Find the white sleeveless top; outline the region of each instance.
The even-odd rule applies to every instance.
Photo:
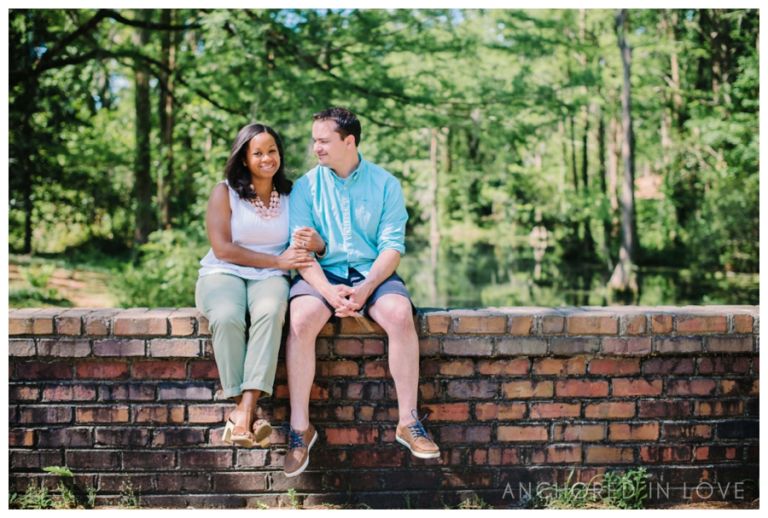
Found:
[[[289,195],[280,195],[280,215],[274,218],[265,219],[258,215],[254,206],[248,201],[240,198],[236,191],[230,187],[226,181],[222,181],[228,188],[231,213],[231,235],[233,243],[255,252],[273,255],[279,255],[287,248],[289,239]],[[261,280],[275,276],[287,275],[286,271],[274,268],[262,268],[239,265],[218,259],[211,248],[206,256],[199,263],[203,266],[199,271],[200,276],[209,275],[215,273],[225,273],[251,280]]]

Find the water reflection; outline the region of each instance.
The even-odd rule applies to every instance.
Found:
[[[403,257],[398,273],[405,279],[416,305],[420,307],[543,306],[584,305],[599,306],[621,304],[633,304],[640,305],[759,304],[759,274],[738,274],[726,275],[721,273],[697,274],[688,270],[668,268],[640,268],[638,274],[639,292],[636,297],[618,299],[605,288],[611,274],[600,267],[557,262],[552,254],[543,254],[538,269],[533,247],[499,243],[454,243],[443,239],[438,254],[431,254],[429,245],[409,242],[408,253]]]

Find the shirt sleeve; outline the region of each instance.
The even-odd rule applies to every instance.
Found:
[[[377,235],[377,247],[379,253],[388,249],[393,249],[398,251],[401,255],[405,253],[405,229],[408,216],[406,209],[401,187],[396,178],[392,177],[386,184],[382,216]]]
[[[289,226],[289,243],[293,246],[293,235],[295,230],[302,227],[308,227],[315,228],[312,211],[311,193],[309,187],[309,182],[306,175],[295,182],[290,195]]]

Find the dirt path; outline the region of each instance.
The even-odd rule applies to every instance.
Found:
[[[108,274],[77,269],[73,270],[68,270],[58,267],[53,273],[46,287],[56,289],[61,296],[71,301],[74,307],[113,307],[117,306],[117,300],[109,291],[107,287]],[[9,285],[11,289],[24,287],[26,284],[17,264],[9,264]]]

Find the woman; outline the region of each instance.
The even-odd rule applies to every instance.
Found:
[[[289,195],[292,184],[285,176],[283,146],[278,134],[270,127],[260,124],[251,124],[239,130],[225,168],[226,179],[215,186],[209,198],[206,216],[206,223],[211,249],[202,261],[196,288],[196,306],[209,320],[215,357],[220,377],[224,397],[234,398],[238,406],[229,414],[222,439],[225,443],[248,447],[255,445],[268,446],[272,427],[265,419],[255,420],[256,402],[259,397],[272,392],[289,288],[287,271],[308,265],[314,260],[310,252],[322,250],[325,245],[317,233],[308,228],[298,230],[294,239],[302,248],[287,248],[289,235]],[[246,311],[251,318],[246,340]]]

